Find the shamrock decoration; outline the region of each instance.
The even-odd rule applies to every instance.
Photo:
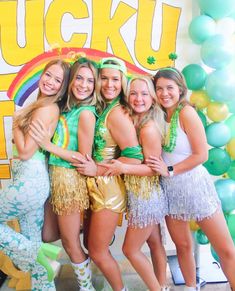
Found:
[[[178,57],[176,53],[170,53],[168,56],[169,59],[173,61],[177,59],[177,57]]]
[[[147,63],[151,65],[154,64],[155,64],[156,60],[156,58],[152,56],[149,56],[147,59]]]

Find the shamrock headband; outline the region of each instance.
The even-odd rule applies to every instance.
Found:
[[[113,57],[106,57],[108,58],[103,58],[100,60],[99,67],[101,69],[106,68],[110,68],[118,70],[125,74],[127,73],[127,71],[126,67],[125,62],[117,58]]]

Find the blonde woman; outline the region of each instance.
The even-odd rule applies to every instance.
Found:
[[[31,123],[40,118],[44,123],[46,128],[50,129],[52,135],[57,124],[61,108],[65,102],[69,72],[70,67],[67,63],[61,60],[53,60],[45,66],[39,81],[39,91],[37,100],[29,106],[18,111],[14,114],[13,136],[19,159],[13,160],[13,180],[11,184],[0,192],[1,201],[0,206],[0,249],[11,258],[14,263],[22,270],[26,272],[30,271],[32,275],[32,290],[55,290],[55,286],[53,281],[55,274],[51,265],[47,259],[47,256],[55,260],[60,248],[47,244],[42,244],[41,236],[41,232],[43,221],[44,203],[49,194],[49,179],[45,152],[41,150],[38,145],[29,134],[29,127]],[[6,225],[5,222],[17,218],[20,224],[21,232],[17,233],[11,228]]]

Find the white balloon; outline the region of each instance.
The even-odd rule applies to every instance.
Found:
[[[226,17],[217,21],[216,29],[217,33],[222,34],[227,36],[232,35],[235,31],[235,19],[234,19],[230,17]]]

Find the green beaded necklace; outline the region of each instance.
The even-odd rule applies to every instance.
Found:
[[[177,131],[179,114],[183,106],[181,105],[179,105],[176,109],[171,118],[170,125],[165,136],[165,142],[163,146],[163,151],[171,153],[175,149],[177,137]]]

